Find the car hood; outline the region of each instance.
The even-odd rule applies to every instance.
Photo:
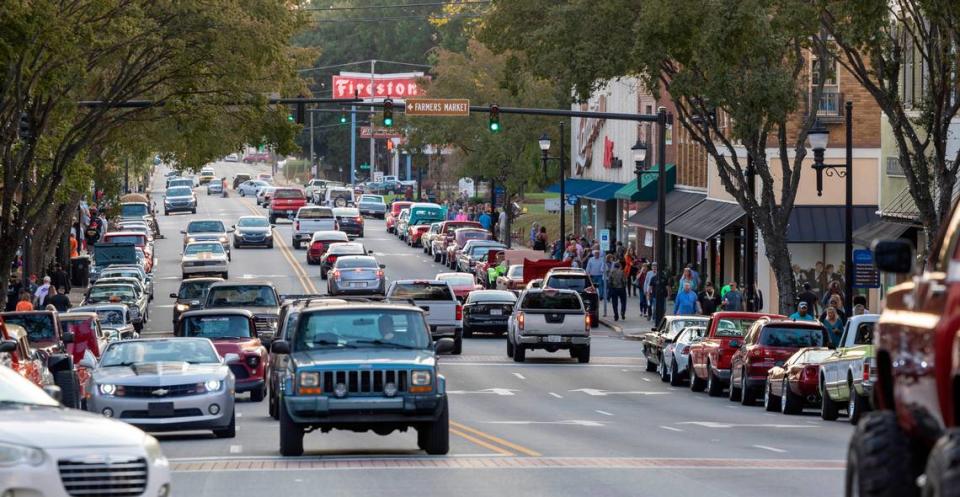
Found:
[[[299,368],[322,367],[358,366],[358,364],[369,365],[376,368],[418,366],[433,368],[436,364],[436,357],[432,351],[424,350],[382,349],[360,349],[327,349],[304,352],[296,352],[292,355]]]
[[[165,385],[171,385],[204,381],[208,379],[218,379],[226,375],[227,367],[221,364],[189,364],[185,362],[154,362],[137,364],[130,367],[111,367],[99,368],[94,371],[94,381],[98,383],[118,383],[124,385],[158,386]]]
[[[212,340],[216,349],[221,356],[224,356],[229,353],[235,353],[239,354],[244,351],[255,351],[261,349],[261,343],[259,339],[250,339],[236,340],[225,339],[221,340]]]
[[[142,446],[145,435],[143,431],[125,423],[111,420],[99,415],[73,409],[42,407],[11,410],[0,409],[0,416],[4,421],[0,425],[0,440],[46,449],[71,448]]]

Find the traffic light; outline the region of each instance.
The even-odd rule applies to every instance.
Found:
[[[295,122],[301,125],[305,123],[306,107],[306,103],[300,102],[295,105]]]
[[[498,104],[491,104],[489,111],[489,122],[488,126],[490,131],[493,133],[497,133],[501,130],[500,117],[500,112]]]
[[[341,113],[339,119],[340,124],[346,124],[348,121],[348,119],[345,111],[341,110]]]
[[[288,122],[292,122],[291,123],[295,122],[296,118],[295,118],[294,114],[288,114],[287,118]]]
[[[393,127],[393,100],[388,98],[384,100],[383,115],[383,125],[386,127]]]
[[[24,141],[28,140],[33,137],[32,128],[30,119],[29,115],[25,112],[21,112],[20,115],[18,129],[18,135],[20,139]]]

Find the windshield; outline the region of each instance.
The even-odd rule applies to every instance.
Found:
[[[739,337],[744,336],[745,333],[756,320],[754,319],[722,319],[717,323],[716,336],[721,337]]]
[[[497,249],[502,247],[494,245],[479,245],[471,247],[469,254],[473,257],[477,257],[484,256],[488,255],[489,251],[493,249]]]
[[[177,338],[164,340],[127,341],[113,342],[103,354],[100,367],[127,366],[144,363],[157,362],[219,363],[220,359],[216,351],[208,340],[202,339]]]
[[[437,279],[448,282],[452,285],[457,287],[466,286],[472,287],[474,284],[474,279],[473,275],[466,274],[462,275],[444,275],[437,278]]]
[[[416,300],[432,300],[451,301],[455,299],[449,287],[445,284],[424,282],[425,283],[399,283],[395,285],[393,291],[390,296],[398,298],[408,298]]]
[[[19,374],[8,368],[0,368],[0,406],[7,404],[27,404],[55,407],[60,404],[31,382]]]
[[[443,214],[441,209],[437,208],[414,208],[411,213],[411,216],[418,218],[418,224],[425,222],[430,219],[436,220],[437,219],[443,219]]]
[[[192,195],[192,189],[188,187],[183,187],[178,186],[172,187],[167,189],[166,196],[169,197],[184,197]]]
[[[398,309],[359,309],[302,313],[298,323],[298,327],[293,346],[294,351],[305,351],[328,348],[394,346],[405,348],[426,349],[432,343],[422,312]]]
[[[391,213],[395,216],[399,214],[403,210],[409,207],[410,202],[394,202],[391,207]]]
[[[178,294],[178,298],[183,299],[202,299],[209,288],[215,281],[207,281],[185,280],[181,285]]]
[[[93,302],[109,301],[111,297],[116,296],[122,301],[135,300],[135,291],[133,286],[127,285],[98,285],[91,287],[87,300]]]
[[[508,302],[512,303],[516,301],[516,297],[512,292],[504,291],[491,290],[489,291],[471,292],[467,299],[467,303],[490,302]]]
[[[333,213],[331,209],[327,208],[303,208],[299,210],[297,217],[301,219],[328,219],[333,218]]]
[[[557,292],[536,292],[534,293],[528,293],[524,298],[522,305],[523,308],[530,309],[567,310],[582,310],[580,298],[575,293]]]
[[[587,288],[593,286],[588,275],[566,275],[564,276],[550,276],[544,286],[550,288],[575,290],[579,292],[583,291]]]
[[[355,208],[339,208],[333,210],[334,216],[338,217],[360,217],[359,210]]]
[[[140,217],[148,215],[149,211],[147,205],[143,204],[136,203],[134,204],[121,204],[121,217]]]
[[[271,306],[279,305],[274,291],[272,287],[264,285],[242,285],[238,286],[225,286],[210,289],[208,294],[206,307]]]
[[[357,255],[366,253],[361,245],[353,243],[335,243],[330,246],[329,251],[331,254],[344,255],[348,255],[355,254]]]
[[[237,226],[240,227],[268,227],[269,223],[267,219],[263,218],[256,217],[254,218],[242,218],[238,221]]]
[[[187,228],[187,233],[206,233],[215,232],[220,233],[225,231],[222,221],[212,220],[210,221],[194,221],[190,223]]]
[[[250,338],[254,335],[252,335],[250,323],[246,316],[240,315],[227,315],[223,316],[192,316],[183,318],[183,323],[182,336],[189,337],[200,337],[213,339],[218,338]]]
[[[338,269],[350,269],[361,268],[378,269],[379,265],[375,259],[371,257],[344,257],[346,258],[341,258],[336,261],[335,266]]]
[[[98,309],[96,311],[102,326],[113,325],[122,325],[126,324],[123,313],[122,311],[118,310]]]
[[[820,328],[806,328],[780,327],[769,326],[764,327],[760,339],[760,345],[775,347],[789,347],[793,348],[812,347],[818,347],[825,346],[827,342],[826,331]]]
[[[828,349],[826,350],[809,350],[804,352],[798,356],[795,356],[795,360],[791,363],[819,363],[823,361],[832,354],[835,352]]]
[[[52,316],[43,313],[37,314],[6,314],[3,318],[6,323],[22,326],[27,332],[29,342],[42,342],[55,340]]]
[[[705,318],[703,319],[679,319],[671,321],[669,329],[666,334],[671,339],[675,339],[685,328],[696,325],[705,325],[709,320]]]
[[[300,199],[304,198],[303,192],[297,189],[279,189],[275,191],[274,197],[278,199]]]
[[[142,235],[115,235],[111,236],[107,236],[105,241],[109,243],[128,243],[136,245],[141,246],[145,244],[145,237]]]
[[[486,239],[488,235],[487,232],[483,231],[473,230],[468,231],[459,233],[460,238],[465,241],[469,240]]]
[[[135,271],[106,270],[101,274],[101,278],[103,279],[115,277],[121,277],[132,278],[140,280],[141,279],[141,274]]]
[[[184,252],[184,255],[196,255],[202,253],[210,253],[224,255],[225,253],[221,244],[217,243],[194,243],[187,246]]]
[[[513,265],[508,269],[507,276],[509,278],[518,278],[516,279],[522,278],[523,274],[523,265]]]

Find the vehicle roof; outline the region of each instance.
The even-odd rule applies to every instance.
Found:
[[[525,291],[526,294],[545,293],[564,293],[571,294],[580,296],[578,291],[570,289],[539,288],[530,288]]]
[[[228,315],[241,315],[249,318],[253,318],[254,314],[248,310],[241,308],[236,308],[224,307],[224,308],[193,310],[180,314],[180,318],[196,316]]]
[[[253,279],[249,280],[239,281],[223,280],[215,283],[211,286],[219,288],[221,287],[244,286],[268,286],[275,289],[275,286],[273,282],[266,280],[260,280]]]
[[[74,312],[60,313],[59,317],[61,321],[68,320],[74,320],[97,319],[98,315],[96,312],[78,311]]]
[[[767,318],[760,321],[760,326],[766,327],[767,326],[789,327],[798,328],[811,328],[822,329],[823,325],[818,321],[795,320]]]
[[[355,248],[356,247],[364,250],[365,248],[362,243],[358,242],[338,242],[330,244],[327,248],[328,252],[330,251],[334,251],[337,249]]]
[[[680,320],[691,320],[702,321],[705,323],[710,320],[710,316],[681,315],[668,315],[663,318],[668,322]]]
[[[238,220],[243,219],[267,219],[267,216],[259,215],[243,215],[245,216],[240,216],[239,215]]]
[[[388,302],[364,302],[356,301],[340,300],[339,302],[335,301],[310,301],[300,312],[320,311],[347,310],[353,309],[386,310],[399,310],[423,313],[423,309],[408,303]]]
[[[365,254],[352,254],[350,255],[346,255],[337,259],[336,263],[346,260],[348,261],[353,260],[368,260],[366,259],[372,260],[376,263],[376,259],[374,256]]]
[[[211,218],[200,218],[198,219],[192,219],[188,222],[188,226],[191,224],[195,223],[206,222],[218,222],[222,224],[224,223],[221,219]]]
[[[206,282],[216,283],[215,282],[227,281],[222,278],[216,277],[194,277],[196,278],[191,278],[180,281],[180,287],[187,283]]]
[[[880,314],[864,314],[862,315],[852,316],[846,321],[853,325],[858,325],[863,322],[879,322]]]
[[[300,187],[290,186],[276,186],[275,189],[280,190],[292,190],[297,191],[302,193],[303,191],[304,190]]]
[[[463,272],[442,272],[444,273],[439,273],[435,275],[435,280],[441,280],[445,278],[454,277],[468,277],[472,278],[475,276],[473,273]]]
[[[410,208],[419,207],[440,208],[442,207],[438,204],[436,203],[426,202],[415,202],[411,204]]]
[[[786,316],[781,315],[774,313],[750,312],[742,311],[719,311],[711,314],[711,319],[734,318],[732,319],[743,318],[750,318],[757,319],[765,317],[774,318],[786,319]]]
[[[474,231],[480,231],[487,232],[487,230],[478,225],[479,226],[466,226],[454,229],[454,234],[455,233]],[[452,222],[451,220],[446,222]],[[463,220],[458,222],[464,222]]]
[[[144,232],[123,230],[121,231],[112,231],[105,234],[104,237],[123,236],[131,236],[129,235],[138,236],[145,236]]]
[[[547,277],[553,275],[561,274],[566,275],[582,275],[586,276],[585,270],[581,268],[550,268],[544,276]]]
[[[328,230],[326,231],[317,231],[312,235],[312,239],[323,239],[327,237],[332,237],[329,239],[342,239],[345,241],[349,240],[348,236],[345,232]]]

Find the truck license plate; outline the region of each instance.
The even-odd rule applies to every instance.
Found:
[[[562,336],[551,335],[547,336],[545,341],[551,343],[560,343],[562,340]]]
[[[174,402],[152,402],[148,404],[148,415],[151,417],[172,417],[174,414]]]
[[[498,309],[491,309],[489,313],[489,314],[494,316],[498,316],[502,315],[502,310]]]

